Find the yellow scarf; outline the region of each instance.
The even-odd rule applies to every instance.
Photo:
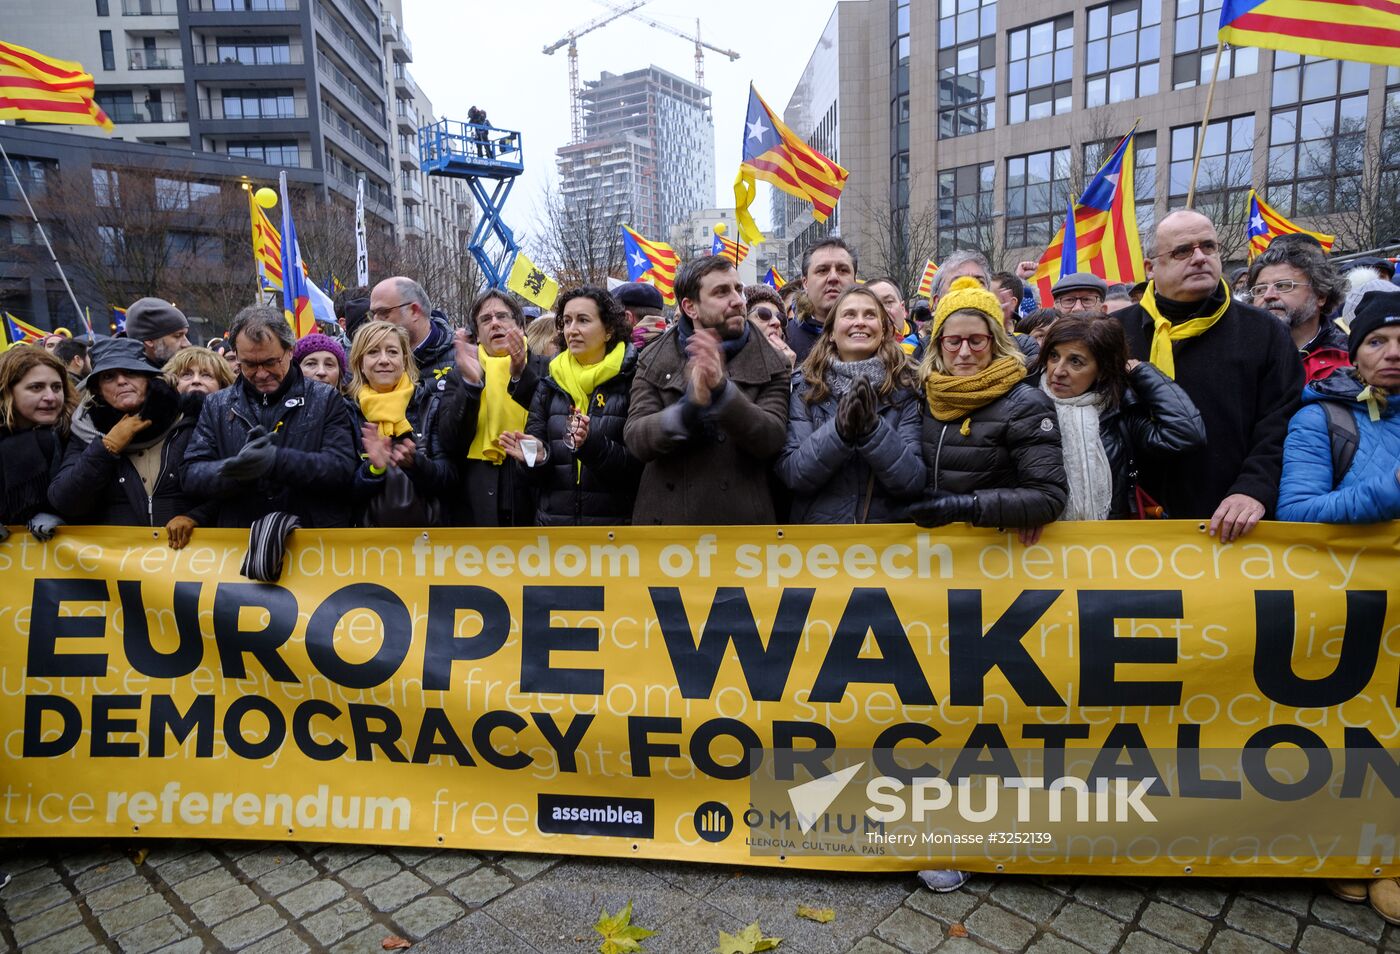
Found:
[[[359,406],[367,421],[377,425],[381,436],[392,438],[413,432],[413,428],[406,418],[406,412],[415,389],[407,374],[403,374],[393,389],[386,392],[379,392],[368,386],[361,387],[358,396]]]
[[[1141,305],[1153,320],[1154,331],[1150,349],[1149,361],[1173,381],[1175,376],[1174,356],[1172,342],[1191,338],[1201,335],[1215,324],[1224,314],[1231,302],[1230,286],[1222,280],[1221,284],[1224,288],[1224,302],[1217,310],[1210,314],[1202,316],[1174,325],[1160,313],[1155,300],[1155,282],[1149,282],[1141,300]]]
[[[926,399],[931,413],[936,420],[947,422],[975,411],[1004,395],[1027,375],[1026,368],[1018,358],[1007,356],[996,360],[983,370],[971,376],[955,376],[932,373],[925,382]]]
[[[506,431],[524,431],[529,411],[514,401],[508,392],[510,377],[510,355],[496,357],[488,355],[484,346],[479,346],[479,359],[483,376],[483,389],[477,420],[477,428],[467,454],[469,459],[485,460],[495,464],[501,464],[507,457],[499,445],[499,435]]]
[[[573,400],[575,406],[585,414],[589,413],[590,397],[596,389],[619,374],[626,351],[626,342],[618,341],[600,362],[589,366],[581,365],[569,350],[562,351],[549,363],[549,371],[552,378]]]

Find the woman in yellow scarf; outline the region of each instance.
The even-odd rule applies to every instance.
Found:
[[[457,484],[457,475],[437,436],[437,421],[440,399],[438,391],[426,387],[412,358],[408,334],[403,328],[388,322],[375,320],[362,325],[355,334],[349,358],[350,374],[348,389],[362,449],[362,460],[355,477],[354,492],[362,526],[417,526],[441,522],[444,500]]]
[[[643,465],[626,449],[623,439],[637,350],[630,344],[630,333],[622,307],[607,291],[586,285],[566,292],[557,303],[559,354],[550,361],[547,375],[537,390],[524,431],[504,432],[499,439],[503,449],[523,467],[527,478],[539,490],[536,523],[541,526],[629,524]]]

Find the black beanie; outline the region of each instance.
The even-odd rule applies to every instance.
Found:
[[[1357,306],[1350,322],[1348,345],[1349,356],[1354,365],[1359,348],[1367,336],[1382,326],[1400,324],[1400,289],[1394,292],[1384,291],[1372,291],[1365,294]]]

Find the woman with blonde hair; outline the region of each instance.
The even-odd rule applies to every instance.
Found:
[[[354,479],[355,494],[364,526],[393,527],[441,525],[444,511],[443,501],[456,484],[457,474],[436,433],[441,394],[421,381],[406,329],[386,321],[372,320],[357,329],[348,360],[350,376],[347,388],[362,448],[362,460]]]
[[[42,347],[15,346],[0,354],[0,541],[9,535],[5,525],[29,524],[38,539],[48,539],[61,519],[50,512],[47,490],[62,458],[72,416],[78,402],[77,392],[62,363]]]
[[[830,309],[820,333],[793,380],[787,440],[775,466],[780,479],[793,493],[791,518],[794,522],[827,524],[892,522],[902,519],[910,500],[917,497],[926,481],[926,468],[919,451],[920,406],[915,375],[900,344],[897,329],[877,296],[865,287],[855,286],[844,291]]]
[[[195,346],[178,351],[163,367],[163,376],[166,382],[183,397],[192,394],[206,396],[231,385],[235,379],[234,371],[222,356],[209,348]]]

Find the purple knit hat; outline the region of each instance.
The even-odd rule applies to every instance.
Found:
[[[337,358],[342,377],[346,374],[347,361],[344,349],[335,339],[327,335],[319,333],[313,333],[300,338],[293,349],[293,362],[299,365],[304,357],[313,353],[323,351],[328,352]]]

